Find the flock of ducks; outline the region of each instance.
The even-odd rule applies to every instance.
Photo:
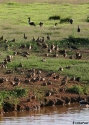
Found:
[[[74,76],[70,78],[67,76],[61,76],[59,71],[59,73],[52,72],[52,71],[48,73],[45,72],[41,70],[33,69],[35,68],[31,69],[25,70],[23,65],[20,62],[19,67],[15,67],[15,69],[13,70],[9,70],[7,69],[5,73],[7,75],[8,73],[8,77],[1,77],[0,80],[0,86],[3,86],[3,83],[8,82],[7,84],[9,84],[13,86],[11,87],[22,85],[34,85],[32,84],[36,85],[38,84],[42,86],[48,86],[52,85],[54,88],[55,84],[58,84],[59,86],[59,88],[62,88],[58,91],[62,91],[63,88],[63,91],[67,91],[65,90],[64,89],[68,83],[74,83],[72,84],[77,83],[77,84],[79,83],[81,78],[80,77],[76,77],[76,79]],[[13,77],[11,77],[11,75],[16,75]],[[61,71],[64,71],[60,69],[58,69]],[[15,74],[19,73],[18,74],[18,75]]]
[[[63,57],[67,57],[68,54],[67,53],[66,49],[62,50],[61,51],[59,47],[56,43],[56,45],[53,43],[49,46],[46,41],[48,41],[50,41],[51,40],[50,35],[47,35],[46,38],[46,40],[45,39],[44,37],[40,38],[39,36],[36,40],[33,36],[32,41],[33,43],[34,41],[37,45],[38,46],[42,47],[42,49],[44,49],[47,53],[44,54],[45,57],[51,56],[50,55],[50,54],[54,57],[59,57],[59,54],[63,55]],[[46,77],[41,76],[41,71],[39,70],[36,76],[35,70],[31,69],[33,70],[29,70],[28,73],[24,79],[24,82],[27,83],[41,81],[43,81],[42,85],[52,85],[52,81],[51,80],[45,81],[46,79]],[[7,69],[7,64],[13,60],[14,56],[19,55],[20,55],[27,58],[28,59],[29,54],[30,56],[29,52],[25,51],[21,52],[14,51],[13,53],[13,57],[12,55],[7,55],[5,59],[0,63],[0,67],[1,69],[3,68]],[[19,80],[16,76],[13,81],[10,81],[10,82],[13,86],[20,85],[20,78]],[[69,79],[68,80],[68,76],[64,77],[61,81],[60,86],[65,85],[66,85]],[[60,74],[56,75],[56,73],[54,76],[53,72],[51,75],[54,80],[59,80],[60,78]],[[76,57],[74,58],[79,59],[81,59],[83,55],[78,52],[77,51],[75,55]],[[74,77],[69,80],[74,81],[80,82],[78,81],[80,81],[80,77],[76,78]],[[25,50],[23,49],[28,47],[24,44],[23,44],[19,46],[19,49]],[[28,19],[29,25],[36,26],[34,22],[30,21],[30,16]],[[0,38],[0,41],[5,41],[3,42],[8,43],[8,40],[4,39],[2,35]],[[68,44],[68,48],[73,48],[71,49],[79,50],[76,47],[72,46],[71,47],[69,42]],[[6,79],[2,78],[0,78],[0,83],[2,83],[6,81],[8,81],[6,77]],[[8,74],[13,73],[15,72],[11,70],[7,70],[6,73]],[[28,50],[32,50],[32,46],[33,45],[29,44]],[[28,39],[25,33],[24,32],[23,37],[24,39]],[[21,67],[22,69],[23,65],[21,62],[19,65],[20,69]],[[58,71],[62,71],[64,70],[61,66]],[[15,38],[11,40],[10,41],[10,42],[14,42],[16,41]],[[78,27],[77,32],[80,32],[80,28],[78,24]],[[43,25],[43,23],[41,22],[39,24],[41,28]],[[15,71],[18,71],[18,67],[15,66]],[[71,19],[70,18],[70,23],[73,24],[73,20]],[[22,74],[24,74],[24,71],[22,70],[19,72]],[[45,62],[46,60],[46,58],[42,58],[44,59],[41,61]],[[67,69],[69,68],[68,66]],[[57,25],[56,23],[55,25]]]
[[[29,25],[36,26],[36,25],[32,20],[31,22],[30,17],[28,17],[28,21]],[[43,26],[43,22],[40,22],[39,25],[41,28]]]
[[[44,48],[44,52],[47,52],[43,55],[45,56],[43,59],[42,61],[45,62],[46,60],[46,58],[45,57],[51,57],[49,56],[53,57],[57,57],[58,59],[59,55],[62,55],[64,57],[68,57],[68,52],[66,52],[71,50],[67,50],[65,49],[61,50],[58,45],[57,43],[56,45],[53,43],[49,45],[47,42],[51,40],[49,33],[46,37],[46,40],[43,36],[42,38],[38,37],[37,39],[33,37],[32,40],[32,42],[35,42],[37,46],[42,48],[43,50]],[[19,51],[14,51],[13,54],[14,56],[19,55],[27,58],[28,60],[28,58],[30,54],[29,55],[29,50],[32,50],[33,46],[29,43],[29,44],[27,47],[26,44],[21,44],[19,47]],[[76,50],[75,55],[75,57],[73,58],[77,59],[81,59],[83,57],[81,53],[77,51],[79,49],[75,46],[71,46],[69,42],[68,43],[68,47],[69,49],[73,49]],[[11,57],[13,56],[9,55],[8,54],[8,58],[7,56],[1,64],[0,62],[0,68],[7,68],[7,66],[6,66],[9,61],[10,63],[12,59]],[[0,42],[1,41],[6,43],[6,46],[4,47],[8,47],[8,40],[5,39],[5,41],[2,35],[0,38]],[[25,33],[23,35],[24,40],[25,39],[27,39],[27,37]],[[16,41],[14,37],[11,41],[10,39],[10,42],[14,42]],[[69,59],[72,59],[73,57],[74,56],[69,56]],[[22,52],[20,51],[23,50]],[[25,48],[25,52],[24,50]],[[79,30],[79,27],[78,28]]]
[[[18,49],[19,49],[19,51],[15,51],[14,50],[13,55],[7,55],[5,59],[0,64],[0,69],[6,69],[5,72],[6,75],[8,75],[8,77],[1,77],[0,80],[0,86],[3,86],[3,83],[7,83],[7,84],[12,86],[13,89],[15,86],[32,85],[38,85],[36,84],[43,86],[52,86],[55,88],[55,84],[58,84],[59,87],[57,88],[59,93],[62,92],[66,92],[67,88],[67,84],[71,84],[69,83],[75,84],[79,84],[81,79],[81,77],[76,77],[74,76],[70,78],[67,76],[61,76],[60,73],[61,72],[65,69],[64,68],[68,69],[72,68],[70,67],[72,66],[60,67],[59,66],[58,73],[53,72],[47,73],[46,73],[41,70],[33,69],[35,68],[26,70],[21,62],[20,64],[19,62],[18,68],[16,65],[13,70],[9,70],[6,65],[12,61],[13,61],[14,56],[18,56],[18,55],[26,58],[27,59],[28,59],[30,55],[29,53],[32,49],[33,48],[31,44],[30,43],[28,47],[24,44],[21,44]],[[44,58],[40,61],[45,62],[47,57],[57,57],[58,59],[59,55],[62,55],[64,57],[68,57],[68,54],[66,49],[61,50],[58,45],[53,43],[49,45],[49,44],[46,42],[51,40],[49,33],[46,37],[46,40],[43,36],[42,38],[38,37],[37,40],[34,36],[32,39],[32,42],[35,42],[38,47],[40,47],[45,50]],[[82,55],[79,51],[78,53],[78,48],[75,47],[77,46],[70,46],[70,44],[68,41],[68,49],[72,49],[76,50],[75,57],[77,59],[81,59],[82,57]],[[53,95],[58,93],[50,90],[50,88],[51,87],[47,87],[49,88],[49,90],[46,91],[44,96],[47,97]],[[29,25],[36,26],[36,24],[34,22],[30,21],[30,18],[28,18]],[[0,41],[5,41],[3,42],[8,43],[8,40],[4,39],[2,35],[0,38]],[[29,39],[28,38],[24,32],[23,37],[23,39],[25,40]],[[36,99],[36,95],[35,93],[32,97],[31,95],[31,99]],[[16,42],[15,38],[14,38],[9,42]],[[41,23],[40,21],[39,26],[42,27],[43,25],[42,21]],[[80,32],[80,28],[78,24],[78,27],[77,32]],[[70,18],[70,23],[73,24],[73,20],[71,19]],[[14,77],[10,77],[11,75],[12,73]],[[55,27],[56,26],[59,24],[55,23]],[[15,74],[19,73],[18,74],[18,75]],[[22,76],[23,74],[23,78]],[[24,51],[21,51],[22,50]],[[69,58],[70,60],[70,57]],[[72,57],[71,58],[72,60]]]

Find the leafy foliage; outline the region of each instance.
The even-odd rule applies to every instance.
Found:
[[[78,85],[76,85],[72,86],[72,87],[67,89],[68,92],[70,92],[78,94],[83,94],[87,93],[88,95],[88,90],[87,86],[82,87]]]
[[[53,16],[51,16],[50,15],[49,20],[60,20],[60,16],[55,16],[57,15]]]
[[[19,87],[21,88],[17,88],[13,90],[7,91],[4,90],[0,92],[0,106],[2,106],[5,100],[6,102],[6,100],[9,101],[13,100],[14,98],[14,103],[20,102],[18,100],[19,98],[27,95],[28,91],[28,89],[24,88],[26,89]],[[10,102],[10,103],[11,103],[12,102]]]
[[[89,21],[89,15],[86,20],[88,23]]]
[[[69,19],[69,17],[65,18],[60,19],[60,23],[69,22],[70,17]]]

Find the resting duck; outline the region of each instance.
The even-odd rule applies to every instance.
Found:
[[[84,106],[89,107],[89,102],[86,101],[86,100],[83,100],[79,101],[80,106],[84,105],[82,106],[86,105]]]

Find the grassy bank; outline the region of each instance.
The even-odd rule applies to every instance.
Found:
[[[87,0],[83,5],[84,0],[78,1],[74,1],[64,0],[61,4],[61,0],[51,1],[44,0],[42,1],[29,1],[31,2],[25,1],[24,5],[20,0],[18,2],[14,0],[13,2],[7,1],[1,1],[3,2],[0,6],[0,76],[1,74],[0,83],[0,87],[1,91],[0,96],[0,105],[2,109],[3,102],[10,96],[12,100],[8,100],[16,102],[16,106],[20,101],[20,95],[17,96],[18,93],[23,95],[22,100],[26,95],[25,102],[29,103],[29,108],[31,101],[35,100],[44,101],[51,98],[45,96],[50,96],[50,91],[52,94],[54,100],[55,98],[63,102],[59,104],[64,103],[63,99],[60,95],[60,92],[64,92],[64,97],[66,92],[77,94],[88,94],[89,92],[88,88],[89,78],[89,20],[89,4]],[[28,18],[29,16],[36,26],[32,26],[28,24]],[[58,47],[58,50],[52,48],[50,53],[49,50],[52,46],[53,44],[55,48]],[[73,18],[73,25],[68,21]],[[40,22],[43,22],[43,26],[41,28],[39,25]],[[8,93],[2,90],[10,90],[11,91]],[[28,89],[30,94],[28,96],[26,86]],[[77,31],[79,25],[80,29],[80,32]],[[50,39],[46,39],[49,34]],[[79,54],[79,58],[77,58],[76,54]],[[79,99],[74,101],[75,102],[79,102]],[[18,89],[14,88],[19,85]],[[33,36],[35,40],[33,42]],[[47,74],[51,72],[51,75]],[[36,94],[37,98],[34,98]],[[76,96],[79,98],[79,95]],[[15,100],[12,99],[15,97]],[[24,34],[26,35],[24,38]],[[31,45],[31,49],[29,48]],[[87,84],[80,84],[85,83]],[[5,94],[5,99],[4,97]],[[31,95],[31,100],[30,98]],[[50,100],[48,103],[49,104]]]

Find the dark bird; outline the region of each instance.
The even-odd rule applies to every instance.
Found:
[[[50,36],[48,34],[47,36],[47,40],[50,40]]]
[[[76,79],[75,77],[75,81],[80,82],[81,77],[77,77]]]
[[[73,24],[73,19],[69,19],[70,24]]]
[[[36,26],[35,23],[30,21],[30,17],[29,16],[28,21],[29,25]]]
[[[83,100],[79,101],[79,104],[82,105],[88,105],[89,107],[89,102],[85,100]]]
[[[77,32],[80,32],[80,28],[78,24]]]
[[[59,25],[57,24],[59,23],[55,23],[55,26]]]
[[[41,22],[39,24],[41,28],[43,26],[43,22]]]
[[[3,40],[3,36],[1,36],[0,39],[0,41]]]
[[[36,41],[34,37],[33,36],[32,41]]]
[[[27,37],[24,32],[24,39],[27,39]]]

